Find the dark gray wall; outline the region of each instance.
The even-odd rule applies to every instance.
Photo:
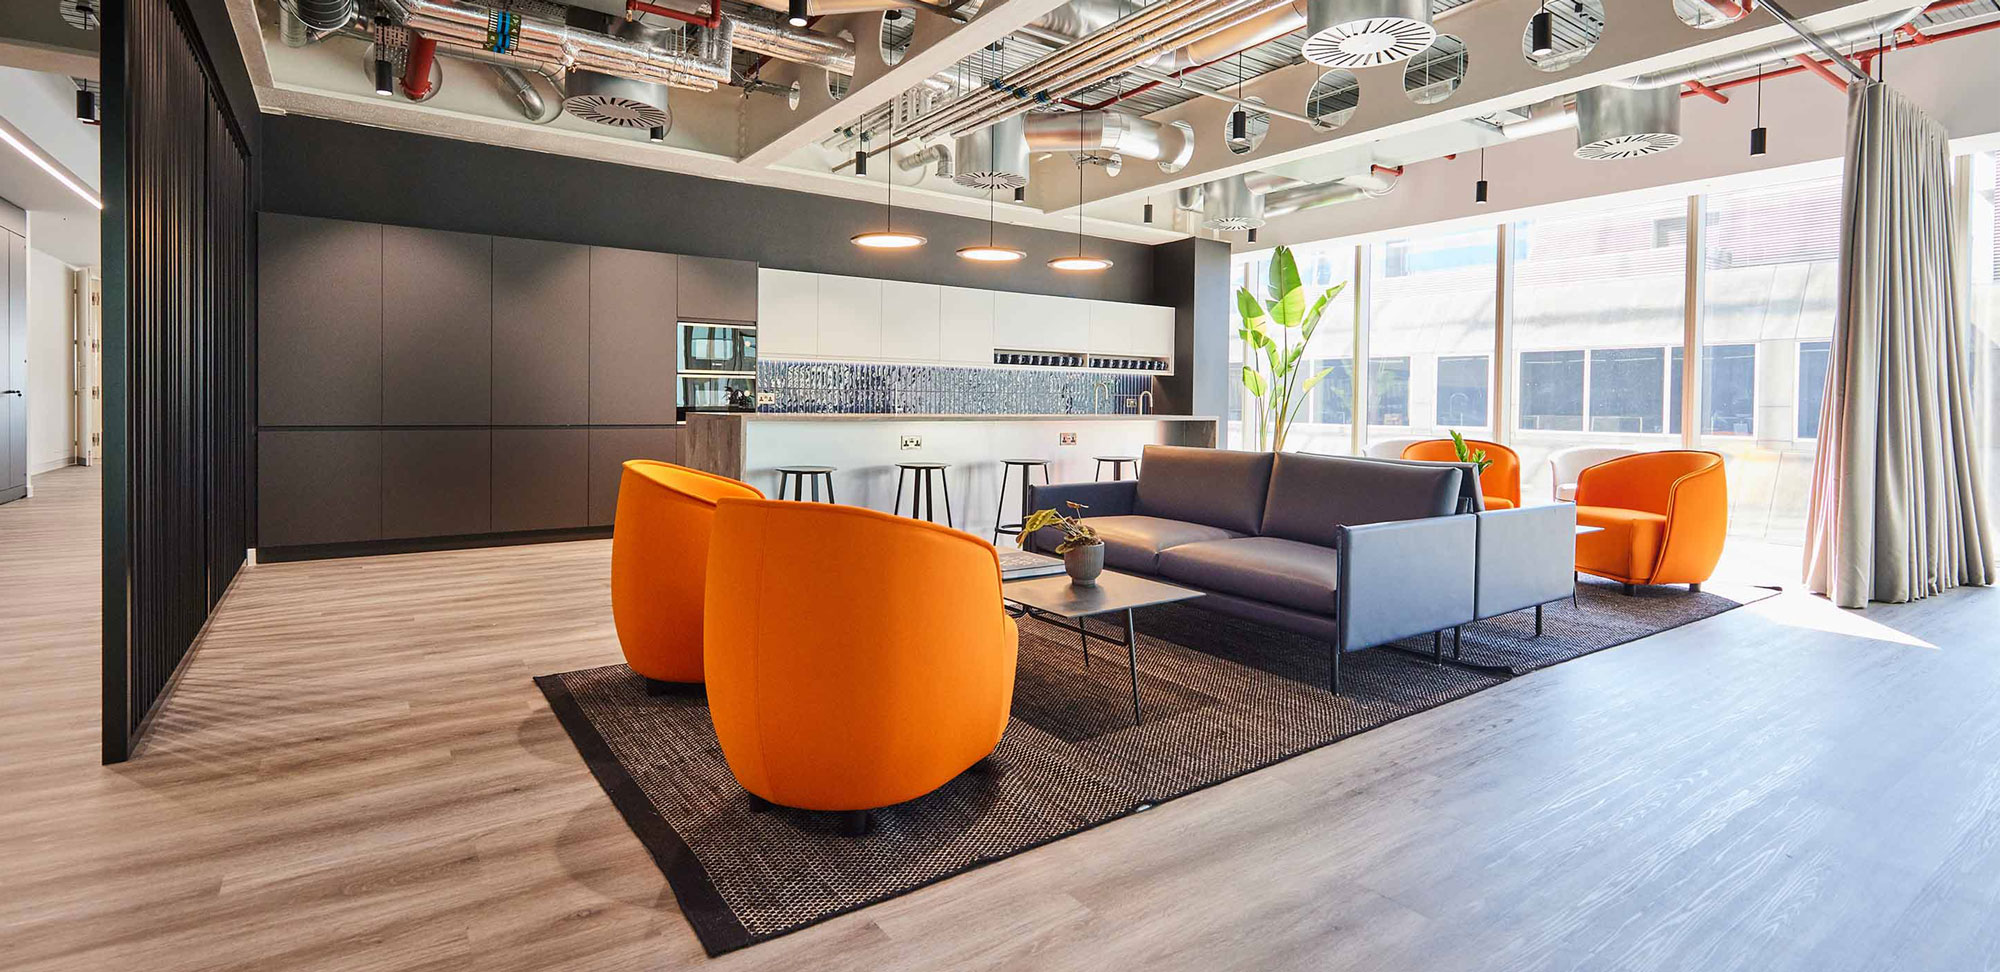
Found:
[[[1155,247],[1155,302],[1176,307],[1176,374],[1155,379],[1159,412],[1226,417],[1229,390],[1228,343],[1234,331],[1229,245],[1218,241],[1192,238]]]
[[[1002,226],[999,240],[1029,250],[1030,258],[1010,268],[979,265],[957,258],[956,248],[986,239],[986,222],[899,208],[896,224],[926,234],[930,243],[913,253],[867,252],[848,243],[851,234],[880,225],[880,203],[781,190],[304,117],[272,115],[264,117],[262,208],[274,212],[751,261],[772,268],[1134,302],[1154,302],[1154,247],[1092,238],[1086,248],[1113,258],[1115,266],[1100,274],[1065,274],[1045,268],[1043,260],[1076,249],[1074,235]],[[875,197],[881,185],[856,181],[856,194]]]

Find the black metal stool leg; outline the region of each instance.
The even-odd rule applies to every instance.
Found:
[[[1013,467],[1009,464],[1003,463],[1003,476],[999,488],[998,502],[996,510],[996,519],[993,534],[993,543],[998,546],[1001,528],[1004,523],[1004,512],[1006,504],[1006,488],[1009,476]],[[1028,472],[1024,467],[1023,474],[1025,491]]]
[[[825,474],[827,494],[827,502],[831,504],[838,502],[836,501],[831,473]]]
[[[809,476],[812,483],[812,502],[820,502],[820,477],[816,474]]]
[[[948,470],[939,470],[938,475],[942,486],[946,515],[945,526],[956,528],[950,504]]]
[[[905,470],[899,468],[897,472],[898,478],[896,498],[892,510],[892,515],[901,515],[901,502],[903,495]]]

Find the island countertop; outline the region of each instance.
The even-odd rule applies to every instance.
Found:
[[[982,537],[991,536],[996,519],[1018,521],[1022,469],[1008,471],[1006,496],[1001,496],[1002,460],[1036,460],[1048,465],[1034,468],[1034,482],[1077,482],[1099,478],[1098,457],[1139,457],[1147,445],[1216,446],[1222,427],[1216,417],[1148,414],[1007,414],[690,412],[683,461],[689,466],[750,483],[775,498],[779,487],[778,466],[830,467],[833,494],[840,502],[891,512],[907,484],[900,464],[915,462],[943,465],[948,501],[937,504],[940,513],[949,505],[952,524]]]

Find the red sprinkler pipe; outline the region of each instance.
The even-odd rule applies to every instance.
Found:
[[[1708,98],[1720,104],[1729,104],[1729,98],[1714,88],[1698,80],[1691,80],[1686,83],[1689,89],[1688,93],[1697,94]]]
[[[436,42],[432,38],[413,33],[407,48],[404,71],[401,83],[404,94],[413,101],[420,101],[431,93],[431,73],[435,58]]]
[[[715,0],[709,1],[710,13],[705,16],[691,13],[639,0],[627,0],[626,7],[628,18],[635,12],[656,14],[687,23],[712,29],[719,26],[721,18],[719,3]]]
[[[1846,91],[1848,87],[1847,81],[1836,74],[1815,58],[1805,54],[1794,55],[1794,60],[1807,70],[1816,74],[1840,90]]]

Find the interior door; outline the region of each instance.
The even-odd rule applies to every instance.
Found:
[[[27,475],[26,452],[26,407],[27,345],[25,239],[0,230],[0,241],[4,241],[6,253],[0,272],[0,339],[4,339],[4,364],[0,364],[0,503],[10,502],[26,495]]]

